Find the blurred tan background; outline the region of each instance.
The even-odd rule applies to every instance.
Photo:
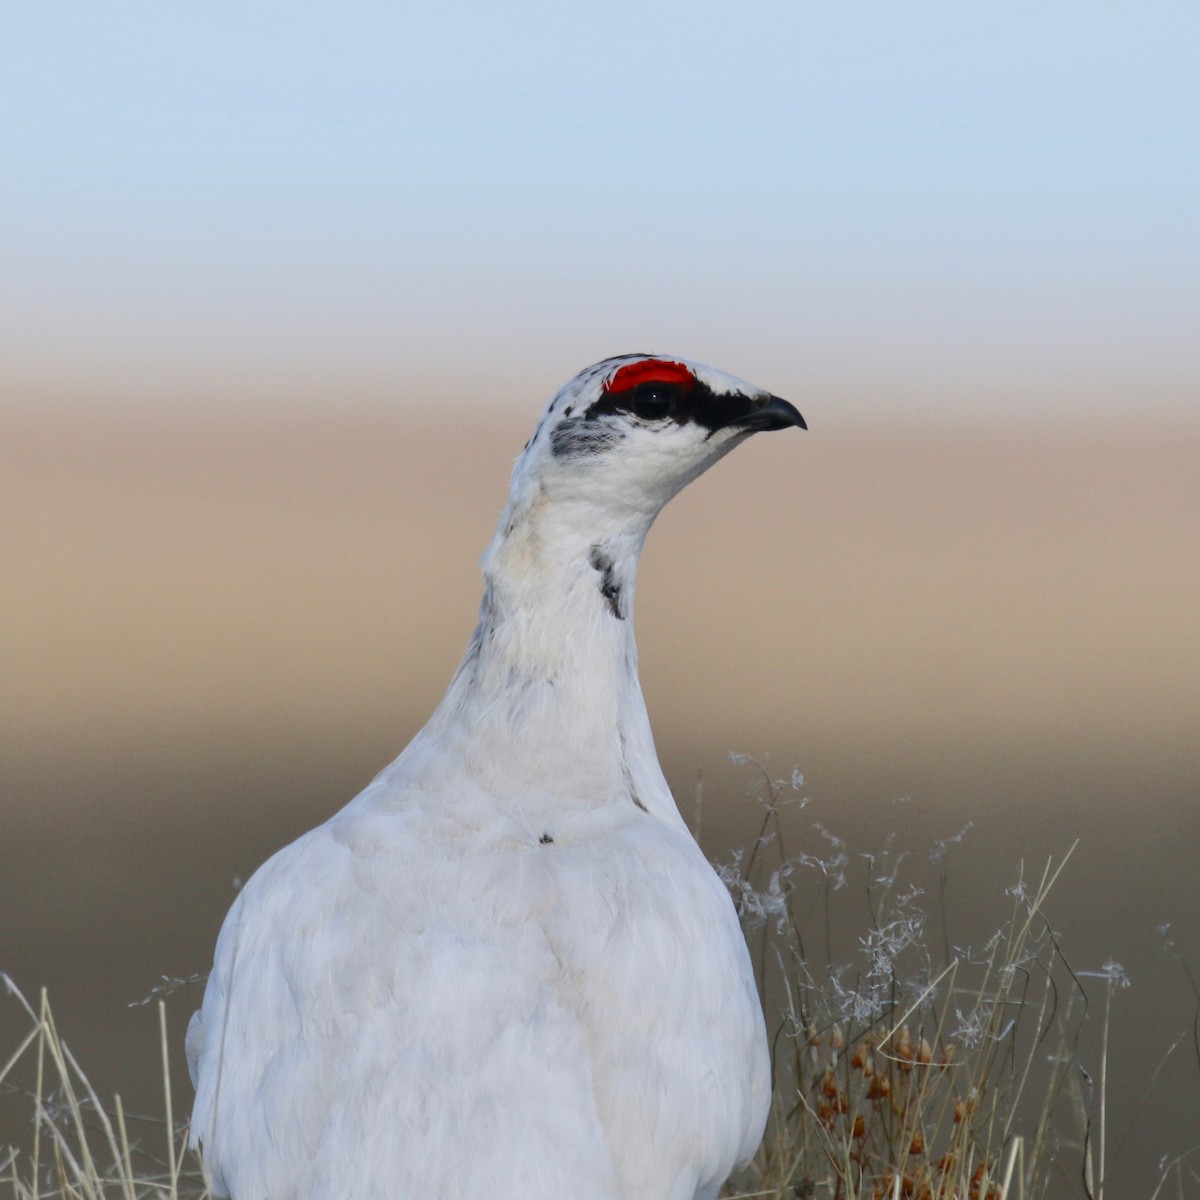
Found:
[[[1006,885],[1082,840],[1049,909],[1078,970],[1120,960],[1133,981],[1116,1006],[1109,1121],[1133,1132],[1118,1167],[1143,1180],[1161,1153],[1186,1149],[1200,1113],[1200,1067],[1187,1040],[1146,1097],[1156,1059],[1191,1026],[1198,1002],[1175,951],[1200,966],[1200,754],[1200,425],[1130,412],[1122,421],[846,419],[835,396],[792,392],[811,431],[757,437],[671,504],[650,536],[639,586],[637,624],[645,690],[668,778],[690,820],[697,772],[704,772],[703,845],[716,858],[752,838],[757,811],[729,751],[764,756],[778,775],[803,770],[811,805],[792,816],[794,845],[818,850],[814,820],[848,839],[852,853],[876,849],[890,830],[912,854],[918,879],[932,843],[975,823],[951,861],[947,938],[978,942],[1007,914]],[[47,985],[66,1039],[104,1093],[119,1089],[131,1107],[155,1110],[153,1009],[131,1006],[161,981],[207,971],[217,929],[237,885],[273,850],[339,807],[403,746],[438,700],[473,625],[479,587],[476,565],[504,498],[508,472],[538,410],[452,402],[418,408],[178,409],[7,406],[0,415],[1,787],[0,964],[29,995]],[[176,1051],[200,990],[189,985],[168,998]],[[849,961],[864,917],[847,901],[841,956]],[[178,1054],[179,1104],[191,1097]],[[4,1045],[19,1022],[7,1007]]]

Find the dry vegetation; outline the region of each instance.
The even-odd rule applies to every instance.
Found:
[[[930,896],[910,880],[890,837],[880,851],[851,856],[842,840],[814,823],[824,853],[787,853],[784,814],[789,805],[804,805],[801,776],[777,781],[758,764],[753,790],[764,807],[760,834],[752,851],[719,868],[733,894],[754,954],[773,1035],[776,1092],[767,1135],[754,1164],[724,1196],[778,1200],[1048,1200],[1052,1197],[1115,1198],[1106,1183],[1111,1151],[1107,1115],[1108,1034],[1114,993],[1129,985],[1120,964],[1110,961],[1094,972],[1074,969],[1047,915],[1047,901],[1075,846],[1029,875],[1022,868],[1008,892],[1007,921],[979,946],[953,946],[943,926],[947,858],[963,834],[939,842],[929,854],[938,886]],[[842,895],[857,886],[865,889],[869,919],[848,962],[834,957],[829,920]],[[1159,1177],[1144,1182],[1144,1200],[1196,1194],[1200,1178],[1186,1153],[1162,1163]],[[1101,1026],[1096,1062],[1086,1064],[1081,1042],[1088,1015]],[[943,927],[937,936],[928,908],[942,909]],[[1182,1037],[1165,1054],[1181,1049]]]
[[[164,1112],[158,1119],[126,1115],[119,1095],[106,1107],[59,1035],[44,991],[37,1006],[32,1006],[7,976],[1,976],[11,1002],[23,1007],[30,1026],[0,1070],[0,1098],[28,1103],[32,1133],[28,1148],[0,1148],[0,1194],[15,1200],[169,1200],[206,1195],[198,1164],[186,1150],[187,1127],[176,1123],[168,1073],[170,1048],[164,1004],[158,1001],[163,1077]]]
[[[1106,1076],[1110,1005],[1127,980],[1116,962],[1091,973],[1073,969],[1046,915],[1047,898],[1071,854],[1019,875],[1007,894],[1011,908],[1006,923],[979,947],[952,946],[926,911],[940,901],[914,884],[890,842],[876,853],[852,855],[837,837],[815,824],[822,853],[788,853],[784,837],[786,808],[803,802],[801,777],[777,781],[759,767],[753,790],[764,807],[760,836],[752,849],[718,868],[735,898],[754,954],[773,1037],[777,1091],[766,1138],[754,1163],[722,1193],[731,1200],[1046,1200],[1061,1196],[1117,1200],[1105,1183],[1111,1149],[1106,1117]],[[165,1109],[156,1120],[125,1114],[119,1097],[105,1105],[60,1038],[45,994],[32,1005],[5,975],[9,1003],[22,1008],[28,1027],[0,1066],[0,1102],[25,1106],[32,1137],[21,1149],[0,1147],[0,1195],[15,1200],[169,1200],[205,1196],[199,1165],[186,1149],[186,1127],[177,1121],[166,1066],[178,1037],[168,1034],[165,1007],[158,1001]],[[870,917],[849,962],[833,955],[831,915],[856,886],[864,889]],[[1144,1200],[1195,1195],[1200,1179],[1190,1153],[1164,1162],[1158,1178],[1145,1182]],[[1085,1065],[1080,1038],[1089,1012],[1100,1024],[1099,1054]],[[935,845],[929,857],[944,889],[947,856],[959,837]]]

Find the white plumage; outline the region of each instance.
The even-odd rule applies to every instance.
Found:
[[[769,1098],[769,1059],[760,1004],[732,902],[685,827],[660,770],[638,681],[631,609],[638,556],[654,516],[674,493],[754,431],[804,425],[787,402],[699,364],[638,355],[607,360],[582,372],[555,397],[515,468],[510,498],[484,562],[485,590],[478,629],[439,709],[402,755],[336,816],[273,856],[246,884],[224,923],[204,1000],[187,1033],[188,1058],[197,1092],[190,1130],[215,1192],[244,1200],[697,1200],[714,1197],[734,1166],[752,1156],[762,1135]]]

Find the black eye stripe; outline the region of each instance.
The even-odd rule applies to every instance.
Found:
[[[656,382],[648,382],[636,386],[633,390],[632,408],[637,415],[645,419],[663,419],[671,415],[673,408],[677,407],[681,396],[680,389],[676,386],[671,386]]]
[[[738,392],[716,394],[706,385],[698,380],[686,388],[672,381],[648,380],[629,389],[605,393],[586,410],[582,419],[591,422],[607,416],[625,416],[647,421],[671,420],[680,425],[693,423],[711,431],[721,428],[746,415],[752,406],[750,400]]]
[[[684,389],[672,382],[649,380],[618,392],[606,392],[587,409],[586,417],[591,420],[605,415],[628,414],[649,420],[671,418],[681,423],[689,419],[689,401],[696,388]]]

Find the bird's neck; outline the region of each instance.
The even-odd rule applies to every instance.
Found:
[[[463,757],[465,769],[495,797],[528,803],[531,792],[544,795],[549,809],[631,803],[677,822],[679,818],[658,765],[638,677],[633,625],[633,604],[638,560],[653,514],[603,526],[562,504],[504,518],[484,561],[485,591],[478,625],[459,670],[426,732],[442,746]]]

